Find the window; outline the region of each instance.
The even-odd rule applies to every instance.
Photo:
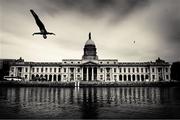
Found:
[[[102,64],[102,62],[99,63]]]
[[[154,73],[154,68],[152,68],[152,72]]]
[[[56,72],[56,68],[54,68],[54,72]]]
[[[147,74],[148,71],[148,68],[145,69]]]
[[[73,64],[73,62],[70,63]]]
[[[126,73],[126,68],[124,68],[124,73]]]
[[[80,62],[77,63],[80,64]]]
[[[127,79],[125,74],[124,77],[124,81],[128,80]]]
[[[109,73],[110,72],[110,68],[106,68],[106,71]]]
[[[48,68],[45,68],[45,72],[47,72]]]
[[[141,68],[141,72],[143,73],[143,68]]]
[[[119,72],[121,73],[121,68],[119,68]]]
[[[135,71],[135,69],[133,67],[132,70],[133,74]]]
[[[32,72],[34,72],[34,70],[36,69],[32,68]]]
[[[106,63],[109,64],[109,62]]]
[[[77,70],[78,74],[80,72],[80,68],[78,68]]]
[[[155,79],[155,75],[152,76],[153,80]]]
[[[119,75],[119,81],[122,81],[122,75]]]
[[[130,68],[128,68],[128,72],[130,73]]]
[[[100,70],[101,74],[103,71],[102,67]]]
[[[117,79],[117,75],[114,75],[114,79],[116,82]]]
[[[36,72],[39,72],[39,68],[35,69],[38,71]]]
[[[100,75],[100,79],[102,80],[103,79],[103,75]]]
[[[64,72],[66,72],[66,68],[64,68]]]
[[[50,68],[50,72],[52,72],[52,68]]]
[[[27,75],[25,75],[25,79],[27,79]]]
[[[133,81],[135,81],[135,75],[132,76]]]
[[[25,72],[28,72],[28,68],[25,68]]]
[[[128,81],[131,81],[131,75],[128,75]]]
[[[137,74],[139,72],[139,68],[137,68]]]
[[[61,68],[59,68],[59,72],[61,72]]]
[[[41,68],[41,72],[43,72],[43,68]]]
[[[114,73],[116,73],[116,68],[114,68]]]
[[[166,75],[166,79],[169,79],[169,75]]]

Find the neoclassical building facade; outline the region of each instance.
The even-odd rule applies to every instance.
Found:
[[[93,81],[116,82],[120,82],[129,81],[133,82],[150,81],[170,81],[170,64],[159,58],[154,62],[120,62],[116,59],[99,59],[97,55],[96,48],[96,46],[94,42],[91,38],[91,33],[89,33],[89,38],[86,42],[84,48],[84,55],[83,53],[82,59],[63,59],[62,62],[27,62],[25,61],[21,58],[12,63],[11,67],[10,68],[9,75],[13,77],[20,77],[24,80],[27,81],[31,80],[44,81],[57,81],[62,82],[75,81],[79,80],[80,81]]]

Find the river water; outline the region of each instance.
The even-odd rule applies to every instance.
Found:
[[[81,88],[69,88],[47,87],[12,87],[6,88],[0,87],[0,118],[47,118],[60,118],[67,119],[96,118],[100,118],[104,119],[113,118],[180,118],[180,87],[125,87],[103,87]]]

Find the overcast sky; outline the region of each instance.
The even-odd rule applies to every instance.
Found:
[[[88,39],[88,33],[92,32],[92,39],[95,43],[97,48],[97,54],[100,59],[117,59],[121,62],[146,61],[153,61],[158,57],[159,57],[169,62],[178,61],[180,60],[180,11],[180,0],[0,0],[0,58],[9,58],[16,59],[20,57],[24,58],[27,61],[47,61],[58,62],[64,59],[81,59],[83,54],[83,48],[85,43]],[[50,36],[46,39],[43,39],[42,36],[32,36],[32,32],[38,32],[39,30],[29,10],[32,9],[36,12],[48,31],[56,33],[56,36]]]

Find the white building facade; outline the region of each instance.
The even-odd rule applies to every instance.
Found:
[[[12,64],[10,68],[9,75],[13,77],[20,77],[24,80],[27,81],[31,80],[40,81],[57,81],[62,82],[75,81],[79,80],[80,81],[93,81],[116,82],[123,82],[127,81],[136,82],[151,81],[149,82],[166,81],[170,81],[170,64],[159,58],[154,62],[120,62],[119,63],[117,59],[98,59],[98,56],[97,56],[95,43],[91,40],[91,34],[89,34],[89,38],[86,42],[84,48],[84,54],[81,59],[63,59],[62,62],[26,62],[21,58],[17,60],[13,63]]]

